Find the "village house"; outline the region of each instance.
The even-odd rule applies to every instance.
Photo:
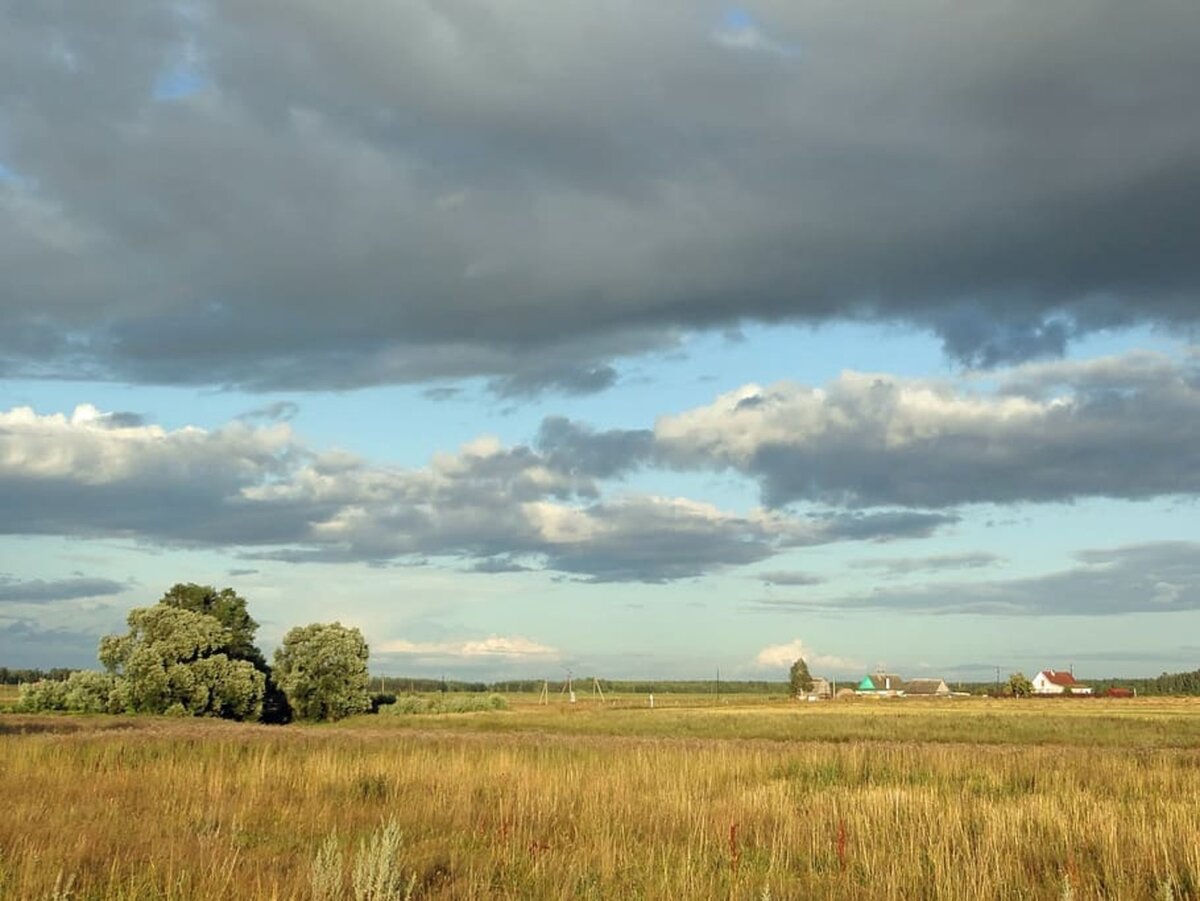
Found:
[[[1032,680],[1032,690],[1035,695],[1081,694],[1088,695],[1092,694],[1092,688],[1076,681],[1072,673],[1068,671],[1058,671],[1052,669],[1040,671]]]
[[[937,698],[950,697],[952,693],[946,682],[939,678],[919,678],[909,680],[905,685],[905,697],[933,697]]]
[[[862,678],[856,689],[856,694],[873,697],[894,697],[903,696],[905,689],[905,683],[898,675],[887,673],[875,673]]]

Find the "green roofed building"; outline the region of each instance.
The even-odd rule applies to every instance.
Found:
[[[905,690],[905,683],[898,675],[889,673],[875,673],[865,677],[857,686],[856,693],[889,697],[903,695]]]

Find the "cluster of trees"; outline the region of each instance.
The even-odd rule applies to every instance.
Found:
[[[1163,673],[1157,677],[1141,679],[1089,679],[1088,682],[1098,693],[1110,687],[1134,688],[1139,696],[1182,695],[1200,695],[1200,669],[1192,671],[1173,673]]]
[[[296,627],[287,633],[270,667],[254,641],[258,625],[248,613],[246,601],[230,588],[221,589],[191,583],[174,585],[154,606],[133,609],[127,617],[128,633],[103,637],[98,655],[105,672],[77,671],[62,680],[43,680],[23,687],[20,709],[206,716],[279,723],[292,719],[333,720],[370,709],[367,662],[370,651],[360,631],[334,623]]]

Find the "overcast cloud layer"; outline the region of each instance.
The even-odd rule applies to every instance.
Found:
[[[764,2],[735,17],[693,2],[541,3],[506,0],[167,3],[132,0],[115,5],[0,4],[0,373],[314,389],[484,374],[508,397],[554,386],[575,393],[604,389],[618,376],[611,361],[671,342],[683,330],[751,321],[872,319],[934,329],[955,359],[985,364],[1058,353],[1078,331],[1139,322],[1195,328],[1200,270],[1200,119],[1193,111],[1200,70],[1200,5],[1112,0],[957,5],[938,2],[840,4]],[[775,480],[772,497],[792,497],[799,487]],[[841,489],[858,497],[870,492],[851,481]],[[962,490],[933,502],[971,500]]]

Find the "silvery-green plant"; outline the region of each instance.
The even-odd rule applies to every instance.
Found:
[[[343,897],[344,875],[342,852],[336,834],[331,834],[319,848],[311,863],[310,880],[313,898],[317,901],[332,901]]]
[[[401,834],[399,827],[394,821],[390,821],[360,843],[353,868],[352,877],[353,890],[356,901],[410,901],[415,888],[416,878],[415,873],[405,882],[400,860]]]

